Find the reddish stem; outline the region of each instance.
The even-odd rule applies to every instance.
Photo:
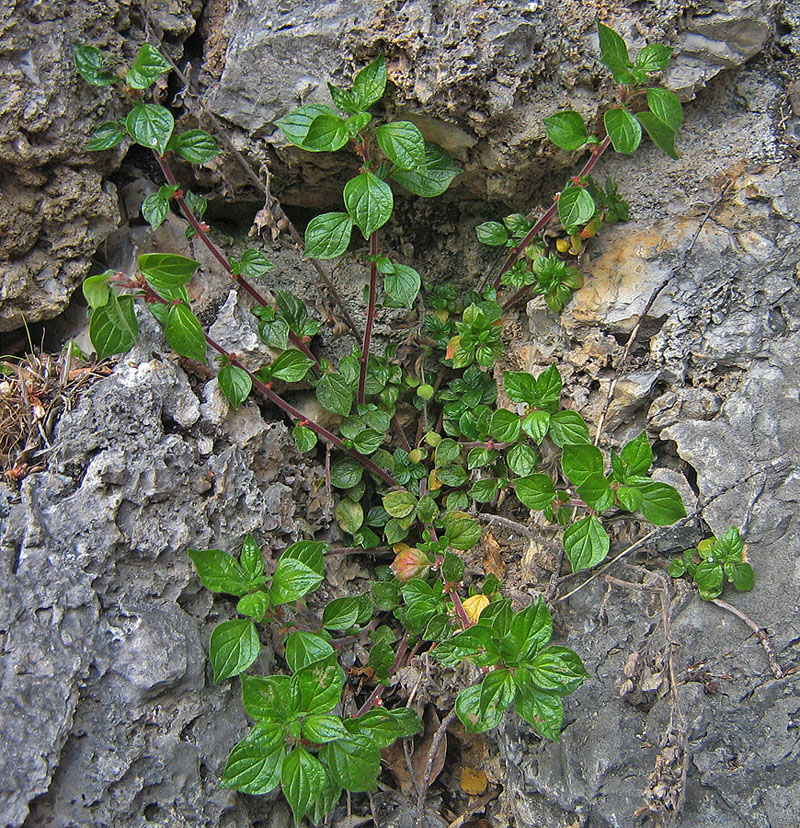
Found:
[[[174,197],[180,209],[198,237],[230,277],[236,281],[258,304],[264,307],[274,307],[247,279],[239,274],[234,274],[230,261],[209,236],[201,223],[189,207],[184,197],[179,190]],[[321,371],[319,361],[299,336],[290,330],[289,337],[294,346],[312,360],[315,370]],[[173,186],[177,184],[175,177],[165,157],[153,152],[168,183]]]
[[[365,386],[368,360],[375,314],[375,310],[377,286],[377,263],[373,260],[370,264],[369,302],[363,344],[357,401],[359,405],[363,404],[365,396]],[[378,255],[378,236],[376,230],[370,236],[370,253],[373,258]]]
[[[363,715],[376,705],[381,698],[385,689],[386,685],[378,684],[356,714],[355,719]],[[389,672],[389,678],[396,672],[406,652],[408,644],[408,633],[406,632],[403,637],[399,646],[395,660]]]
[[[451,597],[458,616],[464,629],[472,626],[472,623],[468,617],[460,598],[454,589],[450,594]]]
[[[322,439],[350,455],[368,470],[379,477],[390,486],[399,486],[398,482],[385,470],[380,467],[369,458],[353,449],[347,448],[337,436],[306,416],[283,399],[272,390],[270,384],[262,382],[259,378],[238,360],[235,355],[227,351],[207,334],[203,334],[207,344],[227,359],[229,363],[239,368],[248,374],[255,389],[280,408],[293,419],[301,421]],[[150,287],[143,279],[140,288],[152,299],[166,305],[171,304]]]
[[[493,285],[495,289],[499,289],[502,275],[506,273],[521,256],[528,245],[544,228],[550,221],[557,211],[557,199],[546,212],[542,215],[522,241],[511,251]],[[577,177],[581,178],[589,174],[597,163],[599,159],[610,144],[610,137],[606,136],[593,152],[580,172]]]

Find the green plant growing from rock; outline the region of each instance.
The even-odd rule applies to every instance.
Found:
[[[516,611],[493,575],[465,586],[464,554],[480,543],[482,528],[475,504],[491,509],[509,496],[562,531],[563,550],[573,572],[597,567],[610,553],[609,521],[630,512],[657,526],[669,526],[687,514],[676,489],[651,477],[654,454],[644,431],[617,451],[603,452],[582,415],[562,406],[562,378],[555,364],[538,374],[494,370],[503,357],[503,313],[529,291],[543,296],[551,312],[559,313],[584,281],[574,257],[602,227],[628,218],[628,208],[612,180],[601,186],[589,175],[607,148],[631,155],[646,134],[671,158],[683,115],[676,95],[649,82],[669,61],[671,48],[652,43],[631,60],[625,42],[611,29],[598,23],[602,60],[620,86],[616,100],[604,115],[605,135],[592,136],[579,112],[559,112],[544,121],[548,137],[563,151],[589,150],[589,159],[537,220],[516,214],[477,227],[479,242],[508,250],[495,276],[481,289],[460,296],[450,285],[431,285],[424,293],[425,311],[417,338],[421,359],[404,362],[394,345],[374,354],[372,335],[378,307],[412,308],[423,282],[418,272],[381,251],[380,231],[394,215],[394,183],[426,199],[444,194],[460,169],[410,121],[382,121],[368,111],[383,98],[388,76],[382,55],[356,74],[349,89],[328,85],[334,107],[312,102],[277,121],[289,143],[309,152],[355,151],[361,170],[342,189],[343,210],[317,215],[305,231],[305,256],[316,263],[347,255],[355,228],[369,248],[360,255],[369,273],[365,329],[353,351],[332,364],[314,345],[320,324],[296,295],[277,289],[268,297],[257,284],[273,266],[262,251],[250,248],[236,261],[219,249],[203,219],[206,200],[181,188],[170,166],[171,154],[197,165],[210,161],[220,152],[214,137],[196,128],[177,135],[171,111],[142,97],[170,66],[157,50],[145,44],[130,69],[117,71],[94,46],[76,46],[75,61],[83,79],[98,86],[121,85],[133,105],[124,120],[102,124],[87,145],[93,151],[107,150],[127,139],[152,150],[167,183],[143,202],[143,217],[156,228],[175,205],[222,269],[251,297],[262,340],[275,352],[273,361],[254,370],[210,337],[191,308],[186,286],[200,265],[184,255],[142,254],[136,274],[106,272],[87,278],[82,289],[91,310],[90,337],[100,359],[128,351],[138,339],[137,300],[142,300],[162,326],[167,342],[178,354],[204,364],[215,351],[219,387],[234,408],[256,392],[290,417],[298,450],[310,453],[320,440],[337,452],[326,479],[337,492],[335,519],[349,546],[336,550],[317,540],[302,540],[285,549],[271,578],[256,540],[248,536],[238,559],[221,550],[190,550],[190,556],[206,588],[237,597],[239,618],[219,623],[211,637],[210,656],[215,682],[240,675],[245,710],[256,724],[229,756],[221,784],[251,794],[267,793],[280,785],[298,823],[305,816],[317,824],[336,806],[342,791],[374,790],[383,748],[422,729],[416,712],[404,705],[384,710],[382,698],[395,673],[419,654],[430,651],[445,670],[470,662],[483,676],[460,692],[453,710],[469,733],[493,728],[511,707],[544,738],[559,738],[565,698],[589,676],[576,652],[550,643],[553,622],[544,599]],[[334,598],[321,608],[315,594],[325,578],[325,562],[336,555],[389,548],[394,555],[392,566],[378,566],[369,593]],[[711,562],[743,589],[747,564],[716,554],[733,543],[727,532],[696,565],[685,557],[671,567],[683,566],[708,593],[716,574],[703,575]],[[359,703],[338,660],[342,648],[358,640],[365,647],[374,689]],[[247,676],[260,650],[259,624],[272,625],[284,641],[286,674]],[[339,425],[330,428],[302,414],[277,385],[311,384],[319,404]],[[499,374],[511,409],[497,406]],[[318,613],[294,611],[309,599]],[[543,464],[543,450],[558,463]]]

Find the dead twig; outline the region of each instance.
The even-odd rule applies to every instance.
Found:
[[[448,828],[461,828],[468,819],[476,813],[484,809],[491,802],[498,798],[502,789],[498,787],[491,791],[485,794],[462,814],[449,824]]]
[[[428,754],[423,779],[419,789],[417,804],[417,809],[413,825],[413,828],[421,828],[424,821],[424,817],[427,792],[430,784],[433,767],[435,759],[442,741],[449,726],[456,717],[456,710],[454,706],[441,723],[434,735]]]
[[[758,626],[752,619],[739,609],[718,598],[711,599],[711,603],[733,614],[747,625],[755,634],[759,639],[766,655],[769,666],[773,675],[777,679],[782,679],[786,675],[779,663],[772,643],[764,628]]]

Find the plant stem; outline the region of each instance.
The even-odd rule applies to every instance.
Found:
[[[473,625],[468,617],[460,598],[456,591],[454,589],[450,594],[452,600],[460,621],[464,629],[466,629]]]
[[[363,343],[357,402],[363,405],[365,394],[365,387],[368,359],[374,321],[377,286],[377,262],[371,261],[370,269],[369,299],[367,317]],[[376,230],[370,236],[370,253],[373,258],[378,255],[378,236]]]
[[[558,205],[557,199],[539,219],[520,243],[512,249],[493,284],[496,290],[500,288],[501,278],[523,254],[526,247],[545,227],[557,212]],[[592,153],[577,177],[581,178],[589,174],[610,144],[610,137],[606,136]]]
[[[206,247],[230,277],[236,281],[258,304],[264,307],[274,307],[247,279],[240,274],[234,274],[232,266],[229,260],[210,237],[201,223],[189,207],[184,196],[179,194],[180,190],[175,196],[176,203],[197,235]],[[299,336],[290,330],[289,337],[292,343],[311,360],[316,371],[321,372],[319,361]],[[168,183],[173,186],[178,183],[165,157],[153,152]]]
[[[386,686],[383,684],[379,684],[374,689],[370,695],[356,714],[355,719],[363,715],[376,705],[382,696]],[[396,672],[406,652],[408,644],[408,632],[405,632],[398,649],[395,660],[389,672],[389,678]]]
[[[251,380],[254,388],[265,397],[276,405],[292,418],[303,423],[329,444],[334,445],[354,458],[366,469],[379,477],[390,486],[399,486],[398,482],[385,470],[380,467],[369,458],[353,449],[347,448],[337,436],[306,416],[283,399],[271,389],[271,384],[262,382],[259,378],[238,360],[235,355],[227,351],[207,334],[203,334],[207,344],[228,360],[233,365],[246,372]],[[171,304],[157,293],[142,278],[140,286],[147,296],[153,300],[165,305]]]

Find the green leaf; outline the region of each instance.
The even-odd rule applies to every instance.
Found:
[[[462,691],[457,697],[455,707],[458,716],[468,733],[479,733],[487,731],[495,727],[500,723],[504,711],[494,707],[488,709],[482,716],[480,708],[481,685],[475,685]]]
[[[252,378],[244,369],[228,363],[220,369],[217,376],[220,389],[226,398],[234,408],[242,405],[248,397],[252,389]]]
[[[210,134],[198,129],[193,129],[179,135],[173,136],[169,143],[169,149],[192,164],[204,164],[216,157],[220,152],[217,142]]]
[[[254,662],[259,653],[260,643],[254,622],[250,619],[236,619],[223,622],[216,626],[212,633],[209,653],[214,675],[214,681],[218,682],[242,672]]]
[[[500,485],[499,480],[488,478],[476,481],[470,489],[468,493],[470,497],[474,498],[477,502],[482,503],[491,501],[496,495]]]
[[[330,774],[326,771],[325,781],[320,792],[308,808],[306,815],[309,821],[313,825],[320,825],[328,815],[336,806],[342,794],[342,790],[341,786],[337,784]]]
[[[649,44],[640,50],[636,57],[635,66],[649,73],[661,71],[666,68],[674,49],[662,44]]]
[[[349,534],[353,535],[363,526],[364,516],[363,509],[360,503],[348,497],[341,499],[337,504],[334,511],[334,515],[341,529]]]
[[[510,627],[510,634],[518,653],[519,661],[527,662],[546,646],[552,637],[553,626],[551,617],[546,605],[542,599],[537,599],[534,603],[514,615],[511,620]]]
[[[325,629],[344,630],[354,627],[370,608],[369,598],[365,595],[350,596],[334,599],[327,604],[323,612],[322,625]]]
[[[531,412],[522,419],[522,430],[532,438],[537,444],[541,444],[542,441],[547,434],[549,429],[551,415],[547,412],[538,410]]]
[[[434,462],[437,467],[442,467],[451,464],[460,458],[461,450],[457,442],[451,438],[444,438],[435,449],[434,456]]]
[[[592,509],[599,512],[611,507],[614,502],[614,492],[610,487],[609,480],[601,473],[594,473],[587,476],[581,484],[577,486],[577,492],[579,497]]]
[[[650,88],[646,90],[649,109],[655,117],[678,134],[683,121],[682,106],[677,96],[669,90],[662,88]]]
[[[156,151],[159,155],[163,155],[166,150],[174,128],[174,119],[171,113],[164,107],[152,104],[136,104],[126,118],[126,129],[135,142],[143,146]]]
[[[256,579],[263,577],[265,572],[265,563],[260,549],[252,535],[248,533],[243,544],[240,555],[240,564],[243,569],[251,578]]]
[[[555,488],[552,480],[548,475],[540,474],[533,474],[517,479],[513,483],[517,498],[530,509],[539,510],[546,508],[556,497]]]
[[[248,736],[235,746],[228,758],[220,784],[224,787],[255,795],[268,793],[279,784],[285,751],[284,725],[277,723],[257,724]]]
[[[610,546],[609,536],[596,516],[592,515],[583,518],[570,525],[564,532],[563,541],[564,548],[574,572],[593,567],[603,561],[607,557]]]
[[[293,544],[286,548],[283,553],[281,559],[290,559],[299,561],[309,567],[312,571],[321,576],[324,574],[324,553],[328,548],[325,543],[317,541],[301,541]]]
[[[361,109],[350,91],[334,85],[329,82],[327,86],[333,102],[338,109],[349,114],[355,114],[359,113]]]
[[[342,376],[335,374],[327,373],[319,380],[316,391],[318,401],[327,411],[344,416],[348,416],[352,407],[353,397],[353,392]]]
[[[669,575],[675,578],[683,576],[687,570],[686,562],[681,558],[676,558],[668,564],[667,571]]]
[[[549,139],[559,147],[569,151],[575,150],[584,145],[588,137],[587,129],[581,115],[575,111],[570,110],[556,113],[543,121],[546,133]]]
[[[292,672],[297,672],[310,665],[330,658],[335,652],[330,643],[319,635],[303,631],[294,631],[286,638],[285,647],[285,658]]]
[[[557,405],[559,401],[563,383],[555,362],[539,375],[536,381],[536,393],[538,397],[537,405],[540,407],[546,407],[550,405]]]
[[[157,193],[146,196],[142,204],[142,216],[153,229],[157,229],[167,217],[169,210],[169,201]]]
[[[514,412],[503,409],[497,409],[493,414],[490,421],[489,432],[492,438],[499,442],[512,442],[516,440],[519,435],[521,427],[519,416]]]
[[[396,518],[403,518],[411,514],[417,506],[417,498],[407,490],[390,492],[382,497],[382,503],[384,508],[389,515]]]
[[[493,717],[498,713],[502,714],[512,702],[516,691],[512,674],[508,669],[498,669],[487,674],[480,685],[481,689],[479,700],[479,709],[481,717]]]
[[[489,221],[480,224],[475,228],[478,240],[480,243],[491,246],[501,246],[506,244],[508,240],[508,233],[504,225],[498,222]]]
[[[574,445],[568,444],[563,447],[561,465],[565,475],[574,485],[581,485],[590,474],[603,474],[603,454],[597,447],[590,445]]]
[[[617,83],[624,84],[631,84],[635,79],[629,70],[630,60],[626,44],[622,38],[612,29],[599,22],[597,24],[602,62],[608,67]]]
[[[103,273],[94,275],[86,278],[83,282],[82,287],[83,294],[90,308],[95,309],[105,306],[108,303],[110,295],[110,289],[108,284],[109,278],[113,275],[113,271],[108,270]]]
[[[282,118],[276,121],[276,125],[280,128],[287,140],[292,144],[304,149],[305,138],[314,119],[322,114],[336,115],[334,110],[325,105],[312,103],[301,107],[293,111]]]
[[[371,429],[364,429],[357,434],[353,439],[353,448],[362,454],[367,455],[372,454],[380,447],[384,440],[384,435]]]
[[[107,303],[93,310],[89,326],[89,333],[90,339],[99,359],[105,359],[114,354],[126,352],[131,349],[138,339],[139,329],[134,309],[134,297],[124,297],[119,300],[114,292],[110,290]]]
[[[317,714],[308,717],[303,721],[302,732],[303,736],[311,742],[321,744],[344,738],[348,738],[350,735],[343,725],[342,720],[339,716]]]
[[[344,120],[335,114],[324,113],[316,116],[310,125],[303,142],[303,148],[308,151],[316,152],[329,151],[335,151],[341,148],[348,142],[350,135]]]
[[[538,459],[535,451],[530,446],[520,443],[513,446],[508,452],[506,456],[506,461],[510,470],[517,476],[522,477],[531,474],[537,465]]]
[[[426,159],[425,142],[420,130],[412,123],[405,121],[398,121],[379,126],[377,130],[377,140],[380,147],[387,156],[398,168],[412,170],[425,164]]]
[[[274,266],[261,251],[254,249],[247,249],[242,256],[242,260],[232,262],[232,270],[234,274],[243,276],[249,279],[253,279],[261,277],[274,267]]]
[[[743,561],[725,563],[725,569],[729,579],[737,590],[744,591],[749,591],[753,589],[754,585],[754,573],[750,564]]]
[[[348,181],[344,188],[343,196],[347,211],[361,231],[365,239],[369,238],[373,232],[385,224],[390,218],[393,207],[393,197],[390,187],[383,181],[371,172],[365,172]]]
[[[388,307],[404,307],[411,308],[419,292],[421,281],[419,273],[414,269],[406,265],[394,264],[391,272],[386,274],[384,278],[384,287],[386,295],[384,304]]]
[[[278,564],[269,593],[270,598],[274,604],[290,603],[298,600],[314,590],[322,583],[323,575],[316,572],[308,566],[300,561],[283,557]]]
[[[244,709],[250,717],[259,722],[276,722],[286,725],[295,718],[300,708],[300,695],[297,680],[293,677],[283,675],[261,676],[241,675],[242,698]]]
[[[198,262],[183,256],[172,254],[143,254],[138,257],[138,265],[141,272],[153,289],[158,293],[183,286],[190,280],[199,266]]]
[[[425,163],[413,170],[404,170],[397,168],[393,168],[390,173],[392,178],[412,193],[422,197],[435,197],[445,192],[454,178],[461,173],[461,169],[457,166],[446,152],[438,145],[426,142],[425,147],[426,154]]]
[[[128,135],[123,123],[119,122],[106,122],[101,125],[93,134],[90,140],[86,145],[86,150],[91,151],[100,151],[109,149],[115,147]]]
[[[514,703],[516,712],[539,732],[543,737],[558,741],[563,721],[563,705],[561,697],[555,693],[539,690],[532,686],[527,686],[523,688],[518,688]]]
[[[352,93],[355,101],[360,109],[366,109],[382,98],[385,90],[387,75],[384,55],[381,54],[355,76],[352,87]]]
[[[445,552],[441,568],[441,573],[443,578],[447,583],[454,584],[459,582],[463,578],[465,567],[463,559],[459,556],[449,552]]]
[[[590,221],[594,215],[596,207],[593,199],[588,190],[570,184],[561,193],[558,200],[558,212],[560,221],[566,232],[570,233]]]
[[[619,486],[616,492],[617,498],[621,506],[627,510],[633,512],[639,509],[643,500],[643,493],[637,488],[625,486]]]
[[[703,560],[697,566],[693,574],[693,579],[698,586],[701,598],[705,600],[710,600],[717,597],[721,594],[722,590],[724,574],[722,565],[716,561],[710,560]]]
[[[632,475],[645,475],[649,470],[653,462],[653,453],[646,432],[642,431],[632,440],[627,443],[621,451],[620,455],[626,474],[624,482]]]
[[[567,648],[558,646],[550,646],[535,656],[529,665],[531,681],[539,689],[556,692],[563,695],[573,692],[588,676],[579,656],[573,651]]]
[[[204,363],[206,359],[206,340],[201,324],[188,305],[183,302],[170,307],[164,327],[164,333],[167,341],[171,348],[182,356]]]
[[[731,561],[741,561],[743,557],[743,542],[739,531],[737,527],[733,527],[728,530],[716,540],[712,547],[713,554],[716,559],[726,562]]]
[[[607,111],[604,116],[605,127],[615,151],[626,154],[632,154],[640,144],[642,135],[641,125],[626,108],[614,108]]]
[[[377,784],[377,776],[380,765],[380,752],[376,743],[366,736],[358,735],[347,735],[349,736],[326,744],[320,754],[330,770],[332,776],[345,789],[354,792],[360,792],[374,790]]]
[[[438,480],[443,484],[455,488],[459,487],[466,483],[467,479],[467,473],[463,466],[459,465],[451,465],[435,469]]]
[[[140,48],[136,58],[131,68],[126,75],[126,84],[135,89],[146,89],[163,73],[170,71],[171,67],[169,63],[156,48],[146,42]]]
[[[639,509],[642,515],[650,522],[658,526],[667,526],[686,516],[686,511],[679,493],[675,488],[664,483],[652,482],[643,486],[638,487],[644,496]]]
[[[311,450],[317,445],[317,434],[309,428],[304,426],[296,425],[293,429],[292,434],[298,449],[302,454]]]
[[[220,550],[199,550],[189,549],[188,553],[204,586],[214,592],[223,593],[240,596],[264,583],[263,570],[259,578],[247,573],[240,563],[235,560],[232,556]]]
[[[326,773],[321,763],[304,748],[297,744],[284,759],[281,771],[281,784],[283,793],[291,808],[297,825],[308,810],[312,802],[322,790],[326,779]]]
[[[331,484],[337,488],[348,489],[356,485],[361,481],[363,474],[363,468],[360,463],[353,458],[349,457],[345,458],[337,462],[332,466],[330,474]]]
[[[570,410],[562,410],[551,415],[549,420],[550,436],[554,443],[562,448],[567,445],[587,444],[591,442],[588,427],[583,417],[577,412]]]
[[[460,511],[452,511],[445,514],[443,520],[444,529],[451,547],[464,551],[469,550],[480,541],[482,530],[479,521]]]
[[[351,734],[365,736],[374,742],[379,749],[387,747],[404,735],[413,735],[419,731],[421,723],[416,713],[408,708],[402,708],[391,711],[379,708],[374,708],[358,718],[350,719],[345,722],[346,728]]]
[[[343,254],[349,246],[353,224],[352,218],[344,212],[328,212],[315,217],[307,226],[305,236],[305,255],[311,258],[323,260],[335,258]]]
[[[107,86],[118,82],[119,78],[104,69],[105,57],[97,47],[77,43],[73,48],[73,58],[78,72],[86,82],[96,86]]]
[[[672,129],[657,118],[651,113],[646,111],[637,113],[636,117],[644,128],[651,139],[665,154],[672,158],[677,160],[679,157],[675,149],[675,134]]]
[[[262,591],[245,594],[238,602],[236,609],[237,613],[248,616],[257,621],[262,621],[270,607],[270,603],[268,595]]]
[[[351,136],[354,137],[370,123],[372,119],[372,117],[369,113],[361,112],[347,119],[346,126]]]
[[[301,696],[301,709],[307,713],[329,713],[341,700],[341,695],[344,684],[344,673],[332,656],[328,662],[316,662],[302,669],[296,673]]]
[[[313,364],[312,360],[300,351],[296,349],[288,349],[278,356],[278,358],[271,364],[270,369],[271,377],[289,382],[299,382],[304,379],[309,369]]]

